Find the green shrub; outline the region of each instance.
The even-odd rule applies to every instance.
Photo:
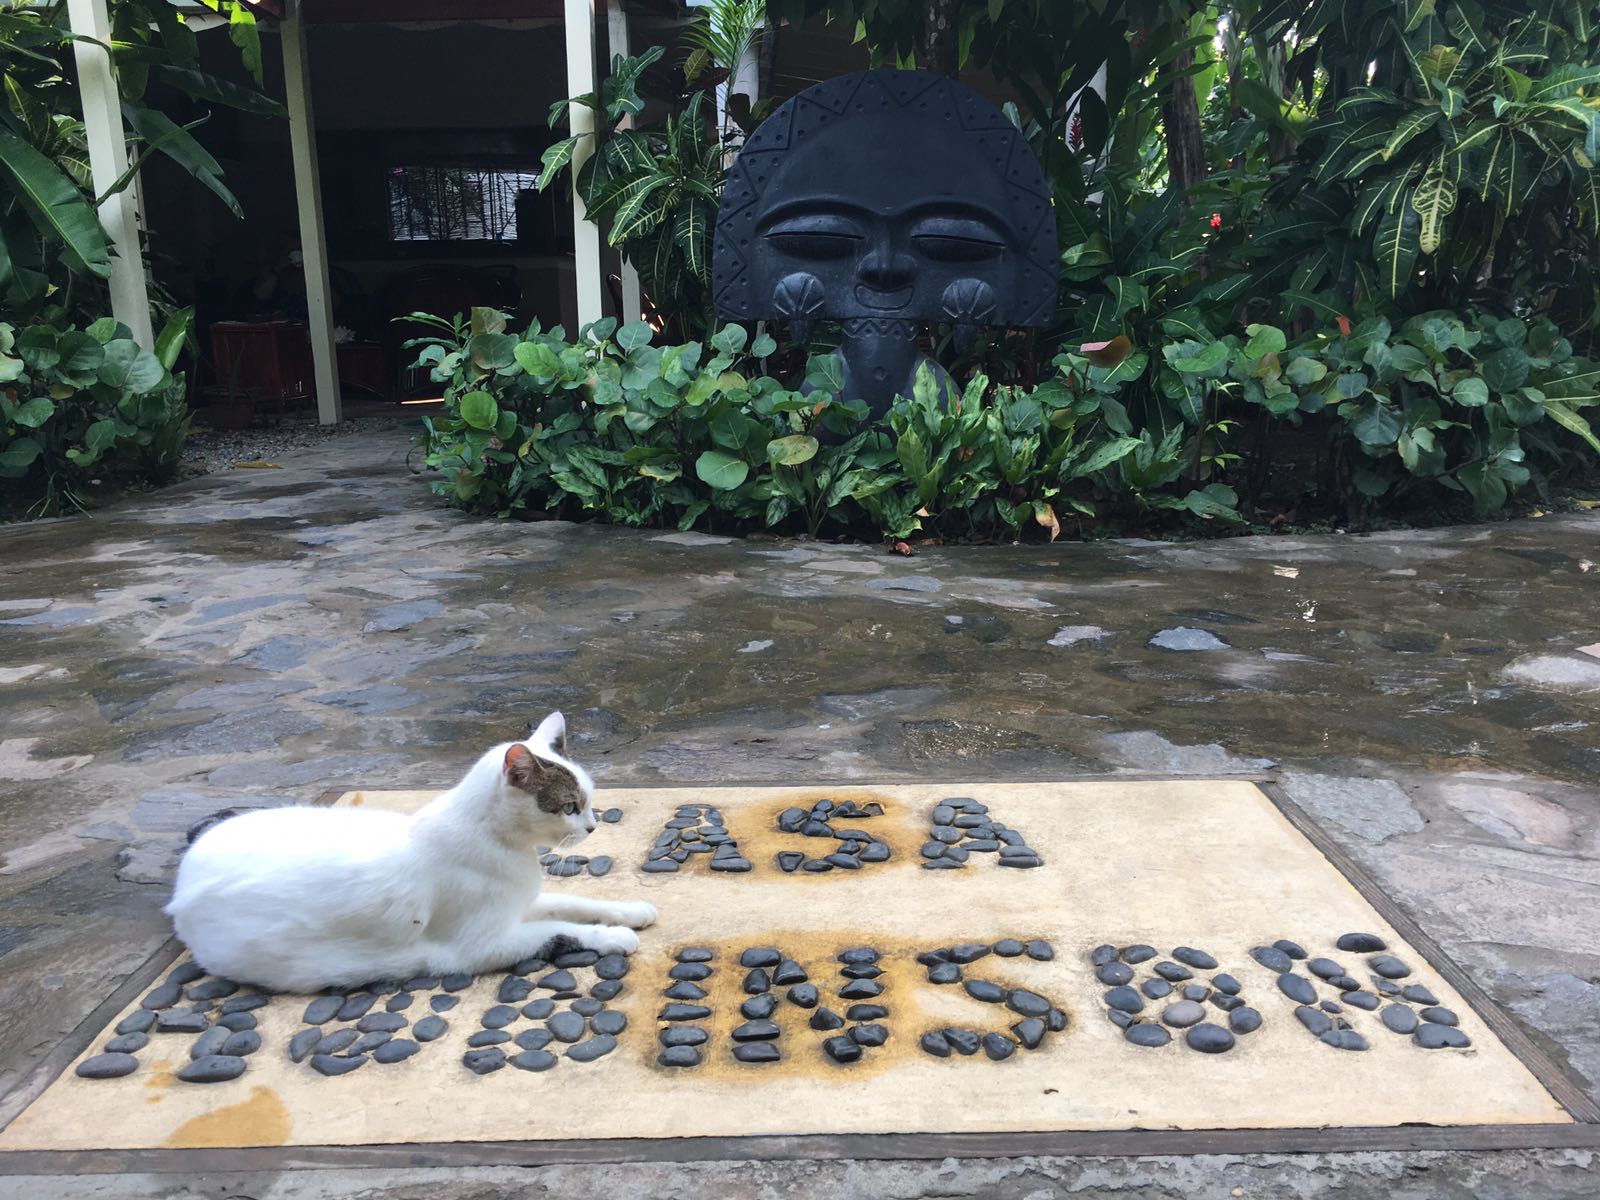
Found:
[[[83,492],[90,481],[124,485],[167,482],[177,470],[189,426],[184,379],[170,371],[187,335],[191,311],[186,309],[165,326],[154,354],[139,347],[126,327],[106,317],[81,330],[38,324],[19,330],[0,322],[0,507],[46,517],[69,507],[84,508]]]
[[[1290,345],[1283,330],[1270,325],[1249,325],[1245,337],[1181,341],[1164,347],[1163,386],[1187,406],[1247,414],[1263,410],[1279,421],[1322,425],[1330,445],[1337,484],[1352,511],[1429,486],[1467,492],[1478,516],[1494,514],[1531,478],[1537,462],[1557,467],[1600,446],[1581,410],[1600,403],[1600,365],[1574,357],[1571,345],[1548,319],[1497,319],[1483,314],[1438,312],[1416,315],[1396,330],[1382,317],[1313,332]]]
[[[467,325],[418,314],[409,319],[433,322],[440,336],[423,340],[420,359],[447,388],[445,412],[422,421],[426,465],[442,473],[432,489],[471,510],[505,516],[528,509],[588,514],[623,524],[788,529],[816,534],[829,527],[898,538],[917,532],[947,536],[1007,536],[1031,522],[1056,535],[1063,513],[1092,514],[1095,483],[1141,443],[1108,430],[1097,395],[1066,377],[1036,389],[991,388],[979,375],[950,412],[941,407],[928,377],[879,424],[861,428],[865,405],[839,400],[836,360],[818,356],[809,365],[804,393],[755,373],[754,361],[773,353],[772,339],[729,324],[704,343],[655,347],[649,326],[602,321],[584,330],[577,345],[536,326],[520,337],[506,332],[504,315],[479,309]]]
[[[421,343],[420,359],[446,387],[444,412],[424,420],[420,441],[436,492],[476,512],[555,511],[634,525],[806,531],[845,530],[878,537],[1014,538],[1030,527],[1053,539],[1068,525],[1147,523],[1166,515],[1241,523],[1233,477],[1249,465],[1231,447],[1243,425],[1267,430],[1257,454],[1271,456],[1272,431],[1303,425],[1322,432],[1334,470],[1334,500],[1357,516],[1379,498],[1432,488],[1467,493],[1482,516],[1497,511],[1544,466],[1558,467],[1600,446],[1580,410],[1600,402],[1600,366],[1577,358],[1551,323],[1427,313],[1394,330],[1381,317],[1289,339],[1278,327],[1252,324],[1242,336],[1173,339],[1155,355],[1120,338],[1060,354],[1054,375],[1033,387],[995,386],[981,373],[946,407],[928,374],[878,422],[864,426],[865,405],[841,400],[835,358],[812,358],[802,391],[755,373],[773,340],[727,325],[706,343],[654,346],[648,325],[599,321],[570,344],[561,330],[508,333],[504,315],[479,308],[465,324],[414,313],[439,331]],[[1159,408],[1127,403],[1153,382],[1166,403]],[[1169,407],[1183,416],[1163,425],[1158,418]]]

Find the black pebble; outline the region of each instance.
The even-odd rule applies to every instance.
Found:
[[[1319,1036],[1329,1031],[1333,1026],[1331,1021],[1325,1014],[1314,1008],[1302,1004],[1295,1009],[1295,1015],[1304,1026],[1312,1033]]]
[[[201,1033],[208,1029],[210,1022],[203,1013],[169,1010],[161,1010],[157,1017],[156,1026],[157,1032],[170,1033]]]
[[[703,1028],[690,1025],[678,1025],[660,1031],[658,1037],[663,1046],[674,1047],[694,1046],[705,1043],[709,1036]]]
[[[246,1064],[242,1057],[219,1054],[210,1054],[196,1059],[177,1072],[177,1077],[185,1082],[200,1083],[222,1082],[236,1078],[244,1072]]]
[[[1026,951],[1029,957],[1038,961],[1051,961],[1054,957],[1054,951],[1048,942],[1038,939],[1027,942]]]
[[[1277,982],[1279,989],[1286,995],[1303,1006],[1317,1003],[1317,995],[1314,987],[1310,981],[1291,972],[1279,975]]]
[[[1190,1027],[1185,1034],[1185,1040],[1189,1047],[1202,1053],[1215,1054],[1230,1050],[1235,1044],[1235,1039],[1232,1033],[1218,1025],[1206,1023]]]
[[[434,995],[430,999],[430,1007],[435,1012],[445,1012],[451,1010],[459,1003],[460,997],[453,994]]]
[[[990,953],[990,945],[983,943],[965,943],[951,948],[946,955],[949,960],[958,963],[965,964],[970,963]]]
[[[1003,957],[1017,957],[1024,953],[1025,948],[1023,943],[1015,939],[1008,939],[997,940],[993,946],[994,953]]]
[[[332,1055],[346,1049],[360,1037],[359,1032],[349,1027],[336,1030],[322,1037],[317,1046],[317,1053],[325,1055]]]
[[[518,1004],[527,999],[533,990],[533,984],[527,979],[513,975],[505,978],[498,989],[497,996],[498,1001],[503,1004]]]
[[[1124,1033],[1125,1039],[1133,1044],[1145,1047],[1157,1047],[1167,1045],[1171,1040],[1171,1035],[1160,1025],[1148,1023],[1139,1023],[1131,1026]]]
[[[503,1030],[480,1030],[475,1032],[467,1038],[467,1045],[474,1048],[499,1045],[503,1044],[512,1040],[511,1035]]]
[[[1196,984],[1188,984],[1182,990],[1183,999],[1199,1002],[1206,1000],[1210,994],[1210,989],[1202,985]]]
[[[337,1076],[349,1073],[365,1065],[368,1060],[365,1056],[344,1057],[320,1053],[312,1056],[310,1061],[313,1068],[325,1076]],[[497,1051],[480,1051],[479,1053],[500,1053]]]
[[[595,1033],[614,1037],[622,1032],[627,1026],[627,1018],[623,1013],[613,1010],[607,1010],[591,1017],[590,1024]]]
[[[503,1068],[507,1060],[503,1050],[494,1047],[485,1049],[471,1050],[463,1055],[463,1064],[476,1074],[484,1075]]]
[[[1436,1024],[1455,1027],[1459,1023],[1457,1015],[1454,1011],[1443,1007],[1431,1006],[1421,1010],[1420,1015],[1422,1020]]]
[[[1118,986],[1125,985],[1131,982],[1134,976],[1132,968],[1125,964],[1114,961],[1098,967],[1095,973],[1098,980],[1108,986]]]
[[[789,1001],[803,1008],[812,1008],[819,1002],[819,994],[817,988],[808,982],[791,987],[787,993]]]
[[[1358,991],[1350,991],[1341,994],[1341,1000],[1348,1005],[1368,1011],[1374,1011],[1381,1005],[1378,997],[1370,993]]]
[[[847,1036],[837,1036],[826,1039],[823,1047],[828,1056],[837,1062],[843,1063],[855,1061],[862,1057],[862,1048]]]
[[[544,1020],[554,1012],[556,1006],[553,1000],[546,998],[541,998],[530,1002],[522,1007],[521,1011],[524,1016],[533,1020]]]
[[[752,948],[744,950],[739,960],[741,966],[748,968],[760,968],[776,966],[782,961],[782,955],[774,948]]]
[[[218,1053],[222,1044],[230,1035],[230,1031],[220,1027],[215,1027],[202,1034],[189,1049],[189,1055],[192,1060]]]
[[[1355,953],[1377,953],[1387,949],[1386,943],[1380,938],[1370,933],[1346,933],[1339,938],[1336,944],[1338,950]]]
[[[396,1013],[383,1012],[381,1013],[370,1013],[357,1023],[357,1029],[364,1033],[371,1032],[396,1032],[409,1024],[406,1018]]]
[[[1140,990],[1150,999],[1161,999],[1171,994],[1173,990],[1172,985],[1164,979],[1158,978],[1152,978],[1144,981],[1140,986]]]
[[[487,1029],[500,1029],[516,1020],[518,1015],[517,1009],[503,1004],[494,1006],[485,1012],[481,1019],[481,1024]]]
[[[1191,967],[1204,970],[1214,970],[1218,965],[1217,960],[1209,954],[1201,950],[1187,946],[1179,946],[1172,951],[1172,957],[1179,962]]]
[[[962,977],[962,972],[960,966],[951,962],[942,962],[928,969],[927,979],[936,984],[948,984],[958,982]]]
[[[942,1031],[942,1035],[951,1047],[959,1053],[968,1056],[976,1053],[980,1046],[980,1039],[977,1034],[969,1030],[958,1028],[948,1028]]]
[[[1418,1027],[1413,1037],[1414,1043],[1426,1049],[1451,1048],[1463,1048],[1470,1045],[1470,1039],[1457,1028],[1433,1023],[1425,1023]]]
[[[594,964],[594,972],[601,980],[615,980],[623,978],[629,972],[630,966],[628,959],[624,956],[614,954],[599,958]]]
[[[865,1047],[875,1047],[884,1045],[888,1038],[888,1031],[884,1025],[871,1023],[858,1025],[851,1029],[849,1036],[858,1044]]]
[[[870,999],[882,993],[884,987],[874,981],[867,979],[856,979],[849,982],[839,989],[838,993],[841,998],[849,1000],[859,1000]]]
[[[733,1029],[731,1036],[735,1042],[770,1040],[778,1037],[781,1031],[775,1023],[769,1020],[750,1020]]]
[[[1234,1009],[1229,1014],[1229,1027],[1234,1033],[1243,1034],[1252,1032],[1259,1028],[1262,1022],[1261,1014],[1255,1009],[1247,1006]]]
[[[390,1012],[398,1012],[406,1010],[413,1004],[415,997],[411,992],[402,991],[393,996],[386,1004],[386,1010]]]
[[[435,1015],[426,1017],[416,1022],[412,1029],[413,1036],[420,1042],[434,1040],[448,1030],[448,1022],[442,1017]]]
[[[179,985],[169,982],[160,985],[150,991],[141,1002],[142,1007],[153,1010],[166,1008],[178,1002],[182,997],[182,991]]]
[[[198,964],[192,961],[188,961],[175,966],[166,977],[166,982],[182,985],[189,983],[204,977],[206,973]]]
[[[1218,974],[1212,978],[1211,984],[1219,991],[1234,997],[1240,993],[1241,987],[1239,981],[1229,974]]]
[[[672,1003],[663,1007],[658,1015],[658,1019],[667,1021],[700,1020],[711,1016],[711,1010],[704,1006],[679,1003]]]
[[[600,819],[606,823],[614,824],[619,822],[623,816],[623,811],[619,808],[612,807],[606,810],[601,814]]]
[[[132,1054],[144,1048],[149,1042],[149,1035],[142,1033],[131,1033],[114,1037],[106,1042],[102,1050],[107,1053],[126,1054]]]
[[[115,1028],[116,1034],[146,1033],[156,1024],[156,1015],[152,1010],[140,1009],[130,1014],[119,1022]]]
[[[574,1012],[559,1012],[547,1020],[547,1026],[557,1039],[570,1043],[578,1041],[584,1034],[586,1026],[583,1016]]]
[[[736,1046],[733,1050],[733,1057],[740,1062],[756,1064],[780,1061],[783,1055],[777,1046],[771,1042],[754,1042]]]
[[[829,1008],[823,1007],[817,1009],[808,1022],[811,1029],[823,1031],[841,1028],[844,1024],[844,1020]]]
[[[922,1035],[919,1044],[926,1053],[942,1058],[948,1058],[952,1051],[950,1043],[942,1034],[935,1032],[930,1032]]]
[[[305,1024],[319,1025],[331,1020],[337,1015],[344,1002],[340,996],[320,996],[309,1002],[301,1018]]]
[[[1366,1051],[1369,1047],[1367,1040],[1361,1035],[1350,1029],[1334,1029],[1320,1035],[1319,1040],[1337,1049],[1349,1051]]]
[[[1012,1010],[1025,1017],[1042,1017],[1050,1011],[1051,1006],[1050,1002],[1037,994],[1023,989],[1014,989],[1010,993],[1006,1003]]]
[[[377,1063],[386,1064],[400,1062],[416,1053],[420,1048],[418,1042],[408,1039],[392,1039],[374,1050],[372,1056]]]
[[[703,999],[707,994],[706,990],[693,983],[683,981],[675,984],[663,993],[669,999],[684,1001],[692,1001]]]
[[[805,981],[807,977],[807,972],[792,960],[785,960],[772,972],[771,979],[773,984],[781,986],[789,985]]]
[[[624,985],[620,980],[603,980],[590,989],[590,997],[604,1001],[610,1001],[622,992]]]
[[[525,1071],[537,1073],[548,1070],[556,1066],[558,1061],[554,1055],[542,1049],[530,1049],[512,1056],[508,1060],[513,1067]]]
[[[571,1001],[570,1006],[571,1010],[586,1017],[593,1017],[604,1009],[603,1002],[590,998],[582,998]]]
[[[1407,1000],[1427,1006],[1437,1005],[1439,1001],[1432,991],[1420,984],[1410,984],[1400,989],[1400,994]]]
[[[322,1039],[322,1031],[317,1026],[301,1030],[291,1038],[288,1049],[288,1056],[292,1062],[298,1063],[303,1061],[312,1051]]]
[[[1344,967],[1340,964],[1330,959],[1318,957],[1310,959],[1306,965],[1310,973],[1325,980],[1330,980],[1346,974]]]
[[[93,1056],[80,1063],[76,1069],[76,1074],[82,1077],[93,1079],[109,1079],[127,1075],[137,1069],[139,1062],[132,1054],[121,1052],[108,1052]]]
[[[982,1045],[987,1057],[998,1062],[1009,1058],[1014,1054],[1017,1044],[1005,1036],[995,1033],[989,1033],[982,1036]]]
[[[600,855],[591,859],[587,866],[590,876],[600,877],[609,873],[613,865],[613,860],[610,856]]]
[[[1274,946],[1258,946],[1251,949],[1250,954],[1258,963],[1270,970],[1280,973],[1286,973],[1292,969],[1292,961],[1286,953]]]
[[[777,1007],[778,999],[771,992],[752,997],[741,1004],[740,1011],[745,1018],[755,1020],[769,1018]]]
[[[566,1056],[576,1061],[585,1062],[593,1061],[611,1052],[617,1045],[616,1039],[608,1035],[599,1035],[571,1047],[566,1052]]]
[[[540,979],[537,984],[538,988],[559,992],[576,990],[576,978],[567,970],[558,970]]]
[[[213,1000],[232,995],[238,991],[239,985],[232,981],[224,979],[209,979],[191,986],[187,991],[187,998],[193,1001]]]
[[[1155,957],[1158,953],[1154,947],[1147,944],[1133,944],[1122,949],[1119,956],[1123,962],[1133,965],[1137,965]]]
[[[1154,969],[1157,975],[1171,982],[1179,982],[1193,978],[1192,972],[1180,964],[1167,960],[1163,960],[1155,965]]]
[[[1092,965],[1096,967],[1102,967],[1116,960],[1118,952],[1116,947],[1110,944],[1100,944],[1091,952],[1090,959]]]
[[[338,1010],[337,1019],[343,1021],[353,1021],[366,1014],[376,1001],[376,997],[372,993],[362,991],[348,996]]]
[[[1041,1044],[1046,1032],[1045,1022],[1037,1018],[1028,1018],[1011,1027],[1024,1048],[1031,1050],[1036,1048]]]
[[[233,1032],[223,1043],[218,1053],[224,1056],[244,1057],[259,1049],[262,1041],[261,1036],[255,1029]]]
[[[414,976],[403,984],[404,989],[415,991],[429,991],[439,986],[440,980],[438,976],[427,976]]]
[[[1287,939],[1279,939],[1273,943],[1274,946],[1294,960],[1302,960],[1307,957],[1307,953],[1299,944]]]
[[[444,975],[441,980],[441,987],[448,992],[456,992],[461,991],[469,987],[472,981],[472,977],[469,973],[458,972]]]
[[[240,996],[235,996],[227,1000],[222,1004],[220,1012],[225,1015],[252,1011],[268,1004],[271,998],[268,994],[253,993]]]
[[[1144,1008],[1144,1003],[1138,992],[1128,986],[1119,986],[1107,990],[1104,994],[1105,1003],[1112,1009],[1132,1014],[1140,1012]]]
[[[1397,957],[1390,955],[1378,955],[1368,960],[1368,966],[1379,975],[1390,980],[1403,978],[1411,973],[1410,967]]]
[[[1210,999],[1213,1005],[1224,1012],[1231,1012],[1243,1006],[1245,1002],[1241,997],[1218,992],[1213,994]]]
[[[541,1050],[547,1047],[553,1039],[551,1032],[545,1028],[535,1028],[522,1030],[513,1040],[522,1050]]]
[[[700,1052],[692,1046],[682,1045],[668,1046],[659,1056],[657,1061],[663,1066],[672,1067],[690,1067],[698,1065],[702,1061]]]

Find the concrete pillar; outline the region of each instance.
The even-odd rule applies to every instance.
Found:
[[[112,42],[106,0],[68,0],[70,30],[77,36],[73,44],[80,88],[93,186],[102,195],[128,171],[128,154],[118,91],[111,60],[104,47]],[[147,349],[155,348],[138,221],[138,180],[100,204],[98,214],[114,252],[109,287],[112,315],[131,330],[136,342]]]
[[[577,312],[580,327],[603,317],[603,284],[600,233],[599,227],[587,219],[585,205],[574,186],[573,208]],[[597,92],[595,56],[595,0],[565,0],[564,16],[568,96]],[[593,134],[595,129],[594,112],[585,105],[568,105],[571,135]],[[592,135],[579,145],[570,161],[573,181],[595,148]]]
[[[640,320],[642,312],[642,296],[639,276],[635,267],[623,257],[621,264],[622,311],[619,315],[622,324]],[[630,55],[628,16],[622,0],[610,0],[607,13],[609,50],[612,56]],[[619,124],[619,129],[632,126],[633,118],[629,114]]]
[[[323,220],[308,58],[301,0],[289,0],[281,26],[281,37],[295,190],[308,313],[308,326],[319,420],[323,424],[337,424],[343,416],[331,308],[331,295]]]

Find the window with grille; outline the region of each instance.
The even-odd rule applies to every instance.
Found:
[[[388,181],[390,242],[515,242],[518,238],[518,197],[535,191],[536,173],[491,167],[431,166],[390,167]]]

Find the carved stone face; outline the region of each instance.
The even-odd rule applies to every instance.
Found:
[[[714,267],[718,312],[735,319],[882,319],[1030,325],[1047,322],[1054,314],[1057,257],[1054,220],[1041,170],[1017,129],[976,93],[941,77],[912,72],[871,71],[827,82],[789,101],[752,136],[739,157],[719,211]]]

